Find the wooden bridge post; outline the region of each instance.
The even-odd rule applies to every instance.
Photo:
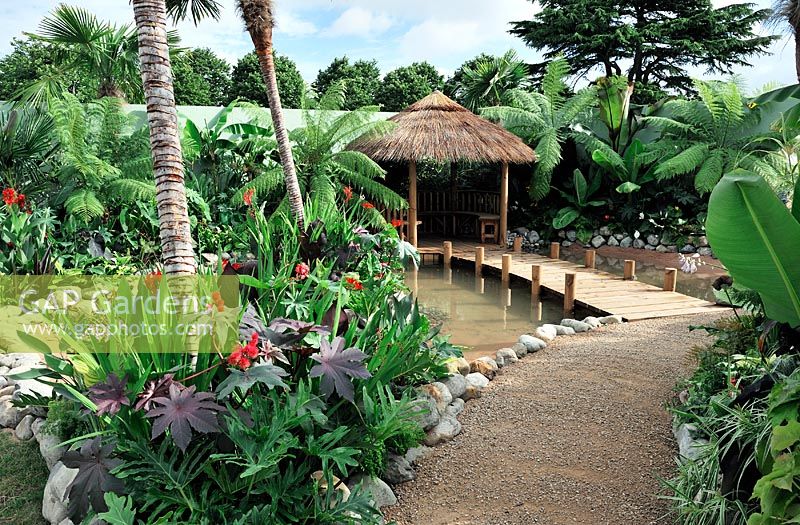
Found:
[[[512,258],[511,254],[502,254],[502,282],[507,285],[510,281],[510,272],[511,268]]]
[[[551,242],[550,249],[550,253],[549,257],[552,259],[559,259],[560,257],[560,243],[558,242]]]
[[[514,240],[513,247],[513,252],[516,253],[521,253],[522,249],[522,238],[521,236],[517,236]]]
[[[665,271],[664,283],[663,290],[666,291],[675,292],[677,283],[677,268],[666,268]]]
[[[531,292],[532,300],[537,301],[540,295],[541,289],[541,265],[531,265],[532,272],[531,277]]]
[[[636,260],[624,260],[624,280],[631,280],[635,278],[636,264]]]
[[[475,272],[476,276],[482,275],[482,268],[484,261],[484,253],[485,255],[484,247],[478,245],[475,252]]]
[[[585,255],[585,267],[591,269],[595,269],[596,265],[596,250],[586,250]]]
[[[575,308],[576,280],[576,274],[572,272],[567,272],[565,275],[564,309],[565,317],[573,314]]]
[[[452,253],[452,241],[443,241],[443,262],[444,266],[448,267],[451,265]]]

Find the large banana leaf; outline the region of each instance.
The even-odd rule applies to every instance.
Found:
[[[800,326],[800,225],[763,178],[749,171],[738,169],[725,175],[712,192],[709,203],[706,227],[707,235],[715,253],[725,265],[737,284],[757,291],[763,299],[768,317],[777,321],[789,323],[793,327]]]

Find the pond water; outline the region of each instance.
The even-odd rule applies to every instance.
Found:
[[[465,347],[464,355],[469,360],[485,355],[493,355],[497,349],[513,345],[521,334],[532,332],[537,326],[547,323],[558,323],[563,317],[563,301],[543,296],[541,301],[532,302],[529,283],[512,281],[510,287],[503,284],[499,277],[492,275],[477,277],[471,268],[433,266],[422,266],[418,271],[406,271],[406,283],[418,299],[421,309],[435,323],[442,323],[442,333],[450,334],[452,343]],[[585,312],[576,312],[576,317],[581,318],[589,314]]]
[[[711,286],[717,275],[706,273],[687,274],[679,270],[678,274],[676,291],[685,295],[714,302],[716,300],[712,286]],[[639,281],[656,286],[662,287],[664,283],[664,266],[637,260],[636,267],[636,277]],[[597,255],[596,256],[596,269],[622,277],[623,273],[624,260],[619,258]],[[578,264],[584,265],[584,252],[570,251],[562,254],[562,259]],[[680,268],[678,253],[674,255],[675,261],[672,267]],[[635,256],[629,258],[636,260]]]

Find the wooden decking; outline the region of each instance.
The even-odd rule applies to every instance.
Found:
[[[568,273],[576,274],[575,305],[592,310],[604,315],[620,315],[628,321],[702,313],[721,308],[710,302],[670,291],[634,280],[625,280],[621,277],[570,262],[528,253],[514,253],[496,245],[481,245],[476,242],[452,241],[452,258],[474,263],[476,247],[484,246],[483,270],[490,268],[497,272],[502,272],[502,255],[511,254],[510,275],[531,281],[532,265],[539,265],[541,269],[541,286],[544,293],[563,297],[565,292],[565,278]],[[424,241],[419,242],[419,251],[422,256],[441,256],[443,252],[442,241]]]

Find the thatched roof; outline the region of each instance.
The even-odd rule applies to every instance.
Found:
[[[380,137],[363,137],[353,142],[348,148],[363,152],[376,161],[401,162],[428,160],[456,162],[465,161],[480,163],[498,163],[527,164],[537,160],[534,151],[513,134],[503,128],[476,115],[437,90],[389,119],[396,124],[392,131]]]

